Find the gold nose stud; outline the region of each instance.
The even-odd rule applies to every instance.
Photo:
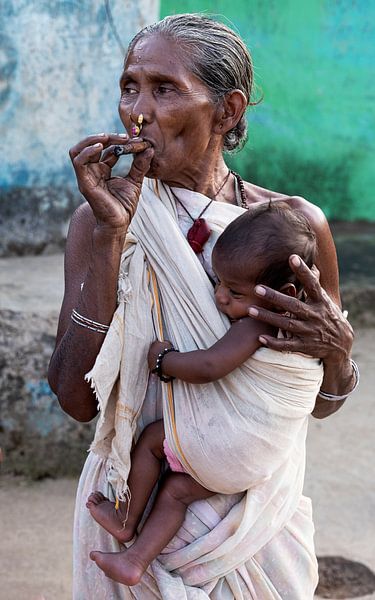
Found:
[[[131,133],[133,137],[135,137],[139,136],[140,133],[142,128],[143,118],[144,120],[143,114],[138,115],[137,124],[134,124],[131,129]]]

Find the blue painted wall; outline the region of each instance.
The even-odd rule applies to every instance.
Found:
[[[90,133],[122,130],[117,114],[118,82],[123,60],[123,54],[109,25],[104,0],[8,0],[0,3],[0,132],[3,151],[0,163],[0,189],[8,189],[14,186],[24,188],[71,185],[74,180],[68,157],[68,149],[77,141]],[[127,1],[123,0],[108,0],[116,28],[124,46],[141,27],[158,19],[159,5],[158,0]]]

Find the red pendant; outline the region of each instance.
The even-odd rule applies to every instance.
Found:
[[[196,254],[201,253],[204,245],[210,237],[211,231],[204,218],[200,218],[195,220],[192,226],[187,233],[187,239],[189,244],[192,248]]]

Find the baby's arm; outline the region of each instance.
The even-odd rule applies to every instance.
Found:
[[[190,383],[205,383],[217,380],[225,376],[246,361],[261,345],[258,340],[259,335],[266,333],[264,324],[254,320],[248,316],[234,323],[223,337],[207,350],[199,350],[188,352],[169,352],[162,359],[162,372],[164,376],[171,376]],[[165,342],[156,342],[150,347],[149,360],[149,365],[151,369],[155,366],[157,354],[169,344]],[[271,335],[271,327],[267,333]]]

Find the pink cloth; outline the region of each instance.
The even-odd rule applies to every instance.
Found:
[[[179,472],[186,473],[186,471],[183,466],[174,454],[170,448],[166,439],[164,439],[163,444],[163,449],[170,468],[173,472]]]

